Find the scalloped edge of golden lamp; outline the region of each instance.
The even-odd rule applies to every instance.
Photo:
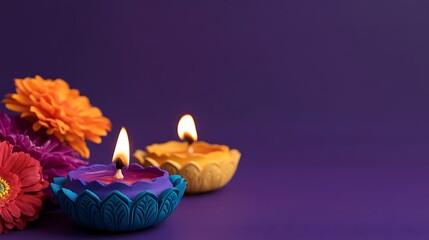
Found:
[[[168,171],[171,175],[178,174],[184,178],[188,184],[186,189],[186,193],[191,194],[207,192],[215,190],[223,187],[231,180],[235,173],[242,153],[235,149],[230,150],[231,159],[220,159],[222,160],[213,159],[208,163],[203,165],[195,161],[189,161],[182,165],[176,161],[170,159],[160,162],[152,158],[146,156],[145,152],[139,149],[134,152],[133,156],[138,163],[145,167],[150,166],[156,166]]]

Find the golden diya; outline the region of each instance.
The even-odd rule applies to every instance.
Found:
[[[158,144],[153,144],[146,147],[146,151],[140,150],[135,150],[134,157],[136,161],[145,167],[152,166],[156,166],[168,171],[171,175],[178,174],[186,180],[187,184],[186,193],[190,194],[207,192],[218,189],[226,185],[232,178],[237,168],[241,155],[239,151],[235,149],[231,149],[225,145],[211,144],[201,141],[197,141],[198,137],[194,121],[191,115],[184,115],[180,120],[178,124],[177,130],[179,138],[185,142],[174,141]]]

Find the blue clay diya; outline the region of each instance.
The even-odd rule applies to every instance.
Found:
[[[126,231],[147,228],[161,223],[169,217],[174,211],[178,205],[186,189],[186,183],[184,179],[178,175],[169,176],[167,172],[156,167],[150,167],[144,168],[137,164],[131,164],[128,168],[123,170],[124,179],[111,179],[116,170],[115,164],[105,165],[97,164],[86,167],[81,167],[74,171],[69,172],[67,177],[55,178],[51,186],[58,203],[67,216],[74,222],[87,227],[101,230],[118,231]]]

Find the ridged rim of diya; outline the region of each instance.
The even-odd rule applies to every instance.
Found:
[[[141,192],[133,200],[116,189],[101,200],[94,192],[85,189],[81,194],[77,194],[70,190],[62,187],[66,181],[66,177],[55,178],[53,183],[49,184],[59,205],[65,213],[73,222],[86,227],[102,230],[115,231],[127,231],[147,228],[161,223],[169,217],[177,207],[186,189],[186,184],[185,179],[177,175],[171,175],[169,178],[173,186],[165,190],[158,196],[152,192],[147,190]]]
[[[173,152],[168,153],[161,151],[162,145],[169,144],[187,144],[172,141],[161,144],[153,144],[146,147],[146,152],[140,149],[135,151],[134,155],[135,161],[145,167],[156,166],[167,171],[171,174],[177,174],[185,178],[188,184],[186,190],[187,194],[201,193],[215,190],[223,187],[231,180],[235,173],[240,160],[241,154],[237,149],[231,149],[226,145],[209,144],[205,142],[198,142],[194,149],[200,147],[205,149],[201,150],[205,154],[195,153],[190,157],[185,154],[177,154]]]
[[[142,174],[151,179],[140,179],[132,183],[128,183],[124,180],[120,181],[115,181],[106,183],[98,180],[96,175],[92,173],[93,179],[89,180],[81,177],[81,174],[89,171],[92,172],[99,172],[107,169],[111,171],[111,177],[115,174],[116,169],[115,164],[104,165],[102,164],[93,164],[89,166],[83,166],[74,171],[70,171],[67,175],[67,179],[63,187],[71,190],[77,194],[79,194],[86,190],[90,190],[95,193],[97,193],[98,198],[103,198],[116,189],[121,189],[121,192],[132,199],[140,192],[134,190],[136,189],[144,189],[152,192],[158,195],[168,188],[172,187],[169,177],[169,172],[156,167],[146,167],[133,163],[125,170],[129,175]]]

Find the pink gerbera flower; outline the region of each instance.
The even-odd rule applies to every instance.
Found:
[[[28,154],[21,152],[12,152],[13,146],[6,142],[1,142],[0,145],[0,233],[5,233],[14,228],[22,229],[26,226],[27,222],[37,219],[42,206],[44,195],[42,190],[48,186],[48,182],[43,180],[42,170],[40,162],[34,159]]]

